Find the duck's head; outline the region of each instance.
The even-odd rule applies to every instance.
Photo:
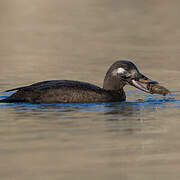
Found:
[[[119,60],[121,61],[117,61],[113,64],[111,66],[107,72],[104,80],[103,87],[104,89],[109,90],[115,90],[117,91],[121,89],[126,85],[128,84],[148,93],[152,93],[147,89],[147,85],[150,84],[156,84],[159,82],[153,81],[142,74],[140,73],[135,64],[130,61],[124,60]]]

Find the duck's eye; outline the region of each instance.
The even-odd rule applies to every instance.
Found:
[[[131,75],[128,71],[123,68],[119,68],[113,71],[113,75],[115,76],[119,75],[123,77],[130,77]]]

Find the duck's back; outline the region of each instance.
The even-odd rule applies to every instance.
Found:
[[[125,100],[125,95],[124,93],[114,92],[108,91],[92,84],[84,82],[77,81],[63,80],[53,80],[49,81],[45,81],[33,84],[32,85],[8,90],[8,91],[12,91],[16,90],[18,92],[16,92],[4,100],[4,102],[21,102],[40,103],[86,103],[97,102],[120,101]]]

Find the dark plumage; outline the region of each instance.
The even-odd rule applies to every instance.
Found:
[[[19,102],[42,103],[83,103],[102,102],[106,102],[125,101],[126,97],[123,88],[127,83],[138,88],[144,91],[149,92],[146,87],[142,86],[141,82],[142,83],[155,83],[140,73],[136,67],[132,62],[128,61],[117,61],[110,67],[106,74],[103,85],[103,89],[97,86],[89,83],[77,81],[67,80],[55,80],[39,82],[31,85],[12,89],[5,91],[7,92],[12,91],[16,91],[15,93],[5,99],[0,100],[0,102],[10,103]]]

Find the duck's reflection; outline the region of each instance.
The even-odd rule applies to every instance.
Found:
[[[159,127],[163,126],[163,124],[159,115],[159,111],[162,111],[164,107],[165,108],[176,107],[178,102],[180,104],[179,100],[171,98],[148,98],[150,99],[142,100],[138,100],[134,102],[113,103],[104,105],[105,107],[104,115],[105,119],[104,120],[108,123],[105,123],[105,130],[109,132],[118,133],[133,134],[139,132],[146,132],[144,131],[150,132],[154,130],[156,131]]]
[[[74,117],[78,118],[78,117],[90,119],[95,118],[99,119],[112,120],[110,121],[117,120],[146,120],[149,118],[153,119],[153,116],[149,117],[149,115],[158,110],[163,108],[167,108],[175,106],[180,103],[178,99],[166,98],[154,98],[150,97],[145,100],[140,100],[129,102],[104,103],[76,104],[40,104],[22,103],[6,104],[2,104],[1,103],[0,108],[7,109],[13,109],[13,114],[18,114],[18,115],[22,114],[23,116],[26,114],[31,114],[33,115],[36,111],[36,113],[45,115],[51,118],[53,112],[53,116],[56,115],[56,118],[61,117],[68,117],[68,119],[74,119]],[[46,113],[45,112],[51,112],[49,113],[44,114]]]
[[[127,117],[128,116],[133,116],[140,113],[141,112],[145,112],[150,113],[154,111],[157,111],[157,109],[166,108],[168,104],[176,104],[177,102],[177,100],[173,98],[171,98],[165,99],[167,98],[159,99],[155,99],[150,98],[152,99],[140,100],[138,100],[134,102],[130,102],[114,103],[110,103],[105,105],[106,109],[105,114],[110,115],[108,114],[115,115],[119,115]]]

